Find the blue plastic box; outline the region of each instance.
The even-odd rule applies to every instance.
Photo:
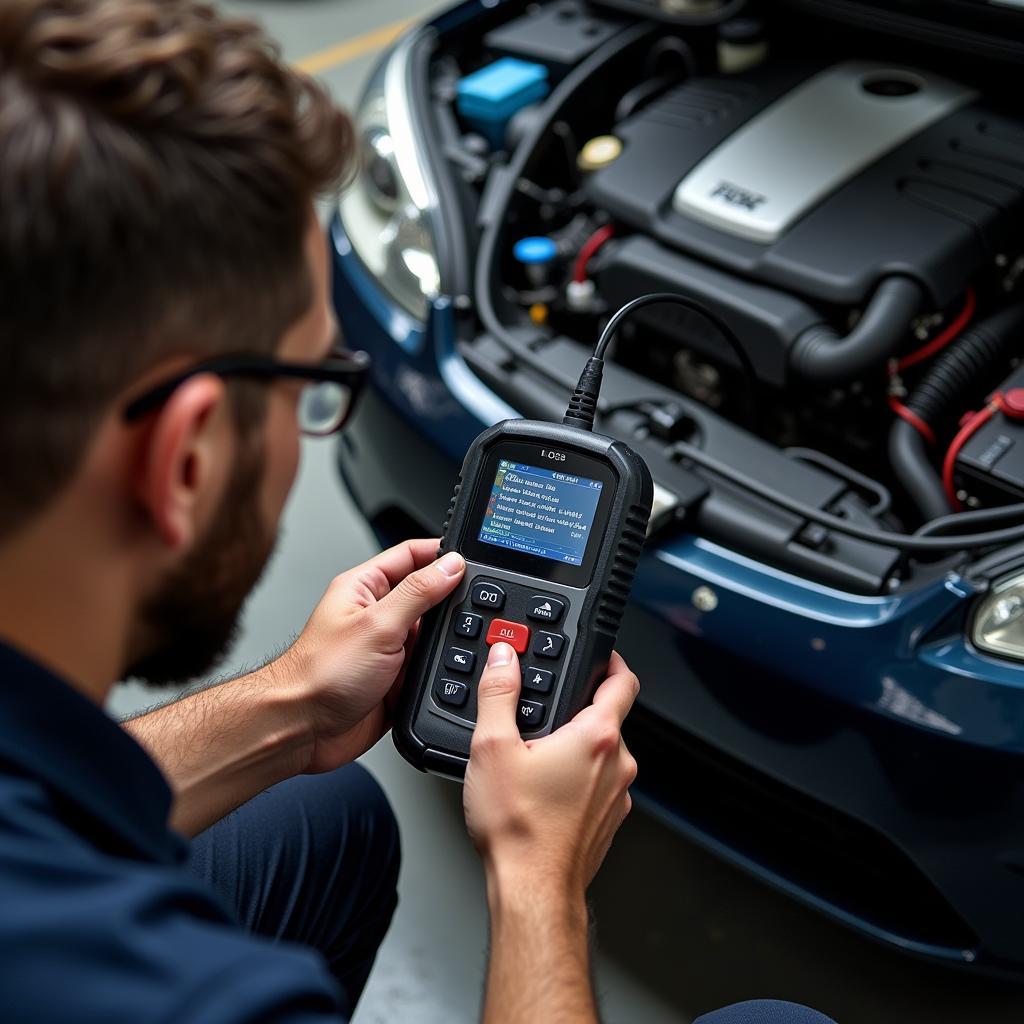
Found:
[[[507,56],[463,78],[457,86],[457,110],[461,117],[475,130],[486,137],[494,149],[503,148],[507,124],[512,116],[525,106],[543,100],[549,92],[547,67]]]

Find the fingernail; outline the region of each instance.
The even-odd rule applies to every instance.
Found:
[[[488,667],[502,667],[510,664],[512,660],[513,650],[509,644],[498,642],[491,647],[487,662]]]
[[[436,562],[437,567],[442,574],[448,577],[453,577],[458,575],[463,571],[464,565],[464,561],[461,555],[456,552],[449,552]]]

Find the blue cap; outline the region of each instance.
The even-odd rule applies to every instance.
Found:
[[[509,117],[525,104],[545,97],[548,92],[548,71],[545,66],[508,57],[504,57],[461,79],[457,86],[457,100],[460,113],[464,115],[478,114],[490,118]]]
[[[527,265],[533,265],[547,263],[553,260],[557,254],[557,245],[551,238],[540,236],[532,236],[521,239],[514,244],[513,253],[516,260]]]

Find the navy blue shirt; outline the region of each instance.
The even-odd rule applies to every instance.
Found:
[[[308,1024],[338,1021],[338,988],[318,955],[295,945],[275,944],[245,932],[211,893],[182,868],[189,846],[166,826],[172,795],[160,771],[142,748],[98,707],[59,678],[0,643],[0,1018],[7,1024],[115,1024],[119,1022]]]

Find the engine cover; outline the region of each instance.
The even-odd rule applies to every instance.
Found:
[[[863,62],[847,62],[829,67],[764,66],[741,75],[689,79],[616,126],[625,150],[616,162],[592,175],[587,184],[589,199],[621,221],[701,260],[819,302],[852,306],[864,302],[880,278],[897,273],[917,278],[939,307],[956,300],[970,279],[1019,234],[1024,212],[1024,122],[994,113],[969,89],[930,73]]]
[[[848,61],[818,73],[741,127],[690,172],[674,191],[673,206],[677,211],[738,236],[761,242],[777,242],[807,211],[876,160],[907,139],[976,98],[976,94],[948,80],[865,61]]]

